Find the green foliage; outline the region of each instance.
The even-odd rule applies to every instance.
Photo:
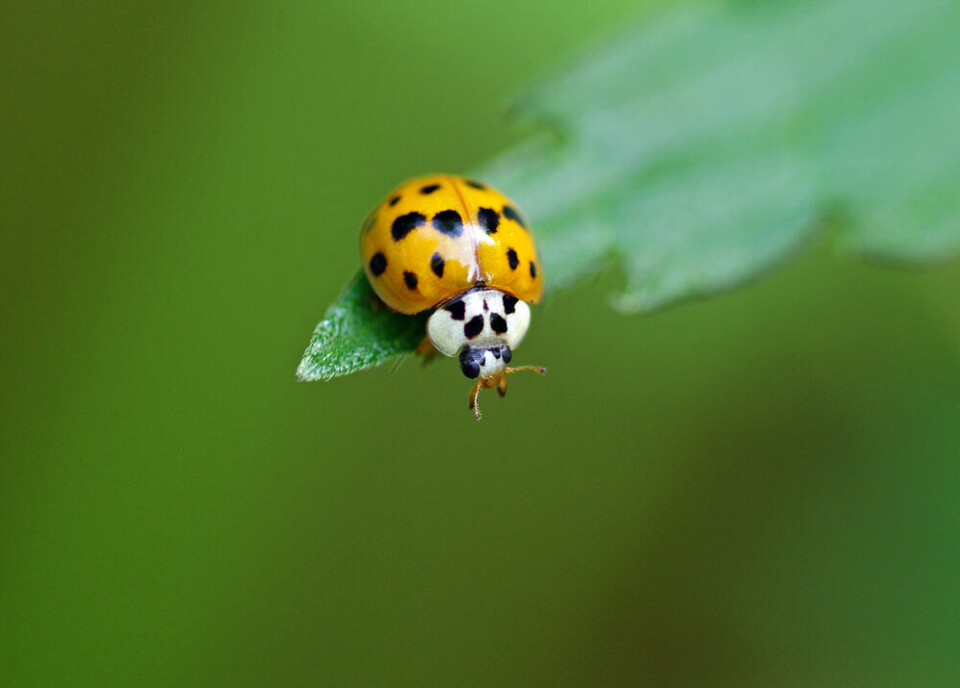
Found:
[[[679,10],[600,47],[517,103],[516,113],[539,126],[544,133],[471,174],[490,182],[518,201],[534,226],[548,290],[569,287],[615,257],[622,263],[627,284],[613,305],[627,312],[650,311],[681,299],[717,293],[764,273],[796,254],[828,224],[837,230],[839,246],[850,253],[887,262],[918,263],[952,257],[960,246],[960,4],[946,0],[813,0]],[[415,345],[422,330],[418,321],[374,311],[358,294],[367,289],[361,274],[319,325],[298,372],[300,379],[327,378],[374,365]]]
[[[315,331],[297,371],[297,377],[302,380],[328,379],[373,366],[392,356],[412,351],[425,335],[426,315],[401,316],[381,306],[362,270],[347,287],[337,302],[327,312]]]

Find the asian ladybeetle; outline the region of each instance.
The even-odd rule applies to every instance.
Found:
[[[543,277],[527,222],[513,203],[501,193],[477,181],[453,175],[436,175],[408,180],[392,191],[365,221],[361,229],[360,246],[365,273],[376,294],[391,310],[410,315],[433,309],[426,326],[426,336],[417,353],[428,354],[435,350],[449,357],[458,356],[463,374],[477,381],[470,394],[470,406],[479,420],[478,396],[481,389],[495,387],[502,397],[508,384],[505,375],[526,369],[544,373],[545,369],[536,366],[508,367],[514,350],[521,342],[529,326],[530,310],[526,302],[538,303],[542,295]]]

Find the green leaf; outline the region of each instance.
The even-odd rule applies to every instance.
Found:
[[[297,378],[304,381],[325,380],[374,366],[393,356],[412,351],[425,335],[426,314],[414,316],[401,316],[387,309],[380,303],[361,270],[355,277],[338,300],[327,312],[314,333],[297,370]]]
[[[797,254],[829,226],[837,232],[837,246],[850,253],[887,262],[914,264],[950,258],[960,253],[960,8],[955,0],[785,0],[767,4],[713,5],[682,9],[602,45],[518,102],[515,114],[540,127],[542,134],[471,174],[505,191],[524,209],[535,231],[548,291],[569,287],[616,257],[623,266],[627,284],[613,304],[626,312],[649,311],[689,297],[711,295],[758,277]],[[311,361],[304,379],[326,378],[371,365],[415,346],[418,336],[396,336],[411,319],[351,308],[349,299],[332,308],[342,330],[365,335],[333,342],[331,321],[321,322],[323,349],[316,334],[300,371]]]

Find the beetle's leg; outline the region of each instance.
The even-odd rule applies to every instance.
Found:
[[[425,367],[430,362],[435,359],[439,352],[434,346],[428,335],[424,337],[418,345],[415,351],[416,355],[422,358],[422,363]]]
[[[481,418],[481,413],[478,404],[478,397],[483,385],[481,380],[478,380],[476,384],[470,393],[469,408],[474,411],[474,414],[478,422]]]
[[[522,366],[514,368],[508,367],[504,369],[505,374],[509,374],[518,372],[531,370],[542,374],[547,373],[546,368],[537,366],[527,365],[529,366]]]

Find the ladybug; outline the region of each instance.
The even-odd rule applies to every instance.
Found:
[[[410,179],[393,190],[362,224],[360,246],[365,273],[376,294],[391,310],[410,315],[433,309],[426,323],[426,336],[416,352],[427,357],[437,352],[450,357],[458,357],[463,375],[477,381],[470,393],[469,406],[479,421],[478,395],[483,388],[496,388],[501,397],[506,393],[507,375],[522,370],[547,371],[537,366],[508,367],[514,350],[525,336],[531,318],[528,303],[539,303],[543,289],[543,278],[532,237],[523,215],[506,196],[479,181],[452,175],[435,175]]]

